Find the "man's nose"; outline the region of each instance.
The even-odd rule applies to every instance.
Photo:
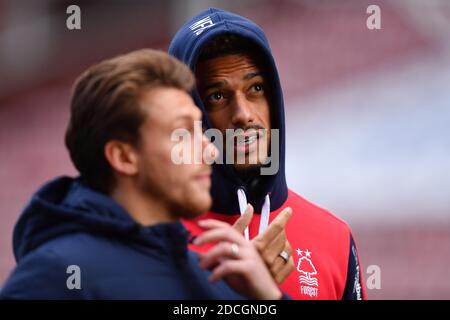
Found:
[[[234,98],[234,102],[232,112],[232,116],[231,120],[233,125],[236,127],[244,126],[253,121],[253,117],[251,105],[250,103],[243,94],[236,94]]]

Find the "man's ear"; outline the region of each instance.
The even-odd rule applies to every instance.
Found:
[[[107,142],[104,148],[104,153],[107,160],[113,169],[119,173],[130,176],[138,173],[138,159],[136,151],[134,147],[127,143],[115,140],[112,140]]]

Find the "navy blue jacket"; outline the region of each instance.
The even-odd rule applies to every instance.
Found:
[[[198,255],[187,248],[189,234],[181,223],[169,223],[148,227],[144,227],[136,223],[127,212],[109,197],[96,192],[82,184],[79,179],[62,177],[48,183],[35,193],[30,202],[23,212],[14,230],[13,243],[17,266],[6,282],[0,294],[1,299],[243,299],[221,280],[211,285],[207,279],[209,272],[198,267]],[[67,283],[74,284],[72,265],[79,266],[81,289],[69,289]]]

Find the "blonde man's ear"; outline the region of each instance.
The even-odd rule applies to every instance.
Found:
[[[106,158],[113,170],[119,174],[130,176],[138,174],[138,157],[134,148],[130,144],[115,140],[112,140],[107,142],[104,148],[104,153]]]

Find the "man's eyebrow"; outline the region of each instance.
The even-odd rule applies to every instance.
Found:
[[[181,115],[177,117],[176,117],[175,121],[181,121],[194,122],[192,121],[196,120],[192,115],[186,114],[182,114],[184,115]]]
[[[218,81],[210,83],[205,86],[204,86],[203,90],[206,91],[213,88],[222,88],[226,86],[227,85],[227,81],[225,80],[220,80],[222,81]],[[258,76],[262,76],[263,75],[259,72],[250,72],[243,77],[243,80],[249,80],[253,78]]]
[[[259,72],[251,72],[247,74],[243,77],[243,80],[249,80],[253,78],[258,76],[262,76],[263,75]]]
[[[205,91],[214,88],[222,88],[226,86],[227,82],[228,81],[223,80],[222,81],[218,81],[211,83],[207,84],[204,88]]]

